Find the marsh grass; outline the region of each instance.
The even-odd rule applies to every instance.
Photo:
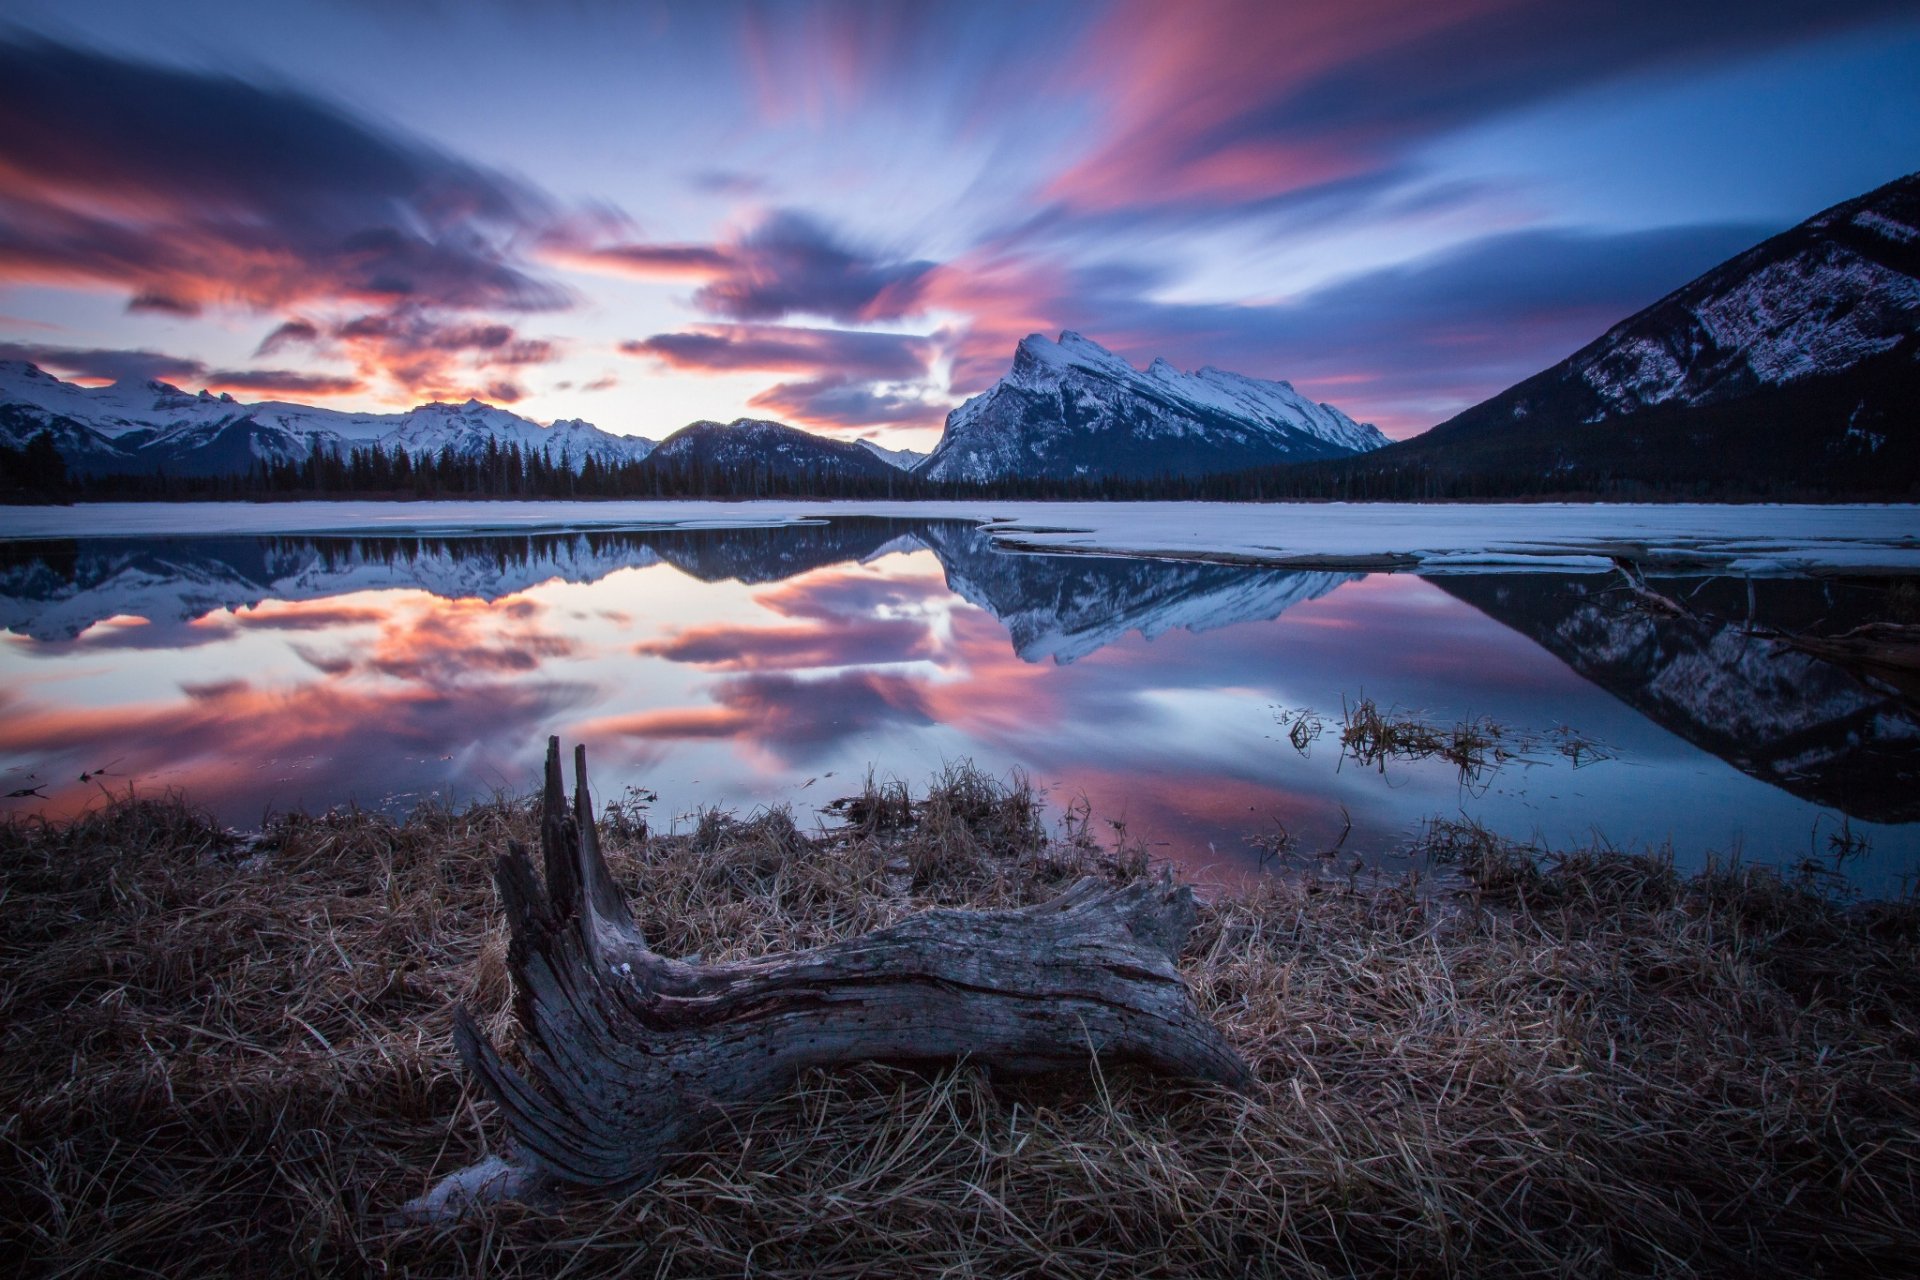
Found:
[[[1516,751],[1507,744],[1507,730],[1489,717],[1463,721],[1446,728],[1412,714],[1382,711],[1372,699],[1363,696],[1350,706],[1343,701],[1340,741],[1344,752],[1359,765],[1384,770],[1389,758],[1410,761],[1437,757],[1457,767],[1462,786],[1476,785],[1489,773],[1516,756]]]
[[[879,1065],[803,1079],[783,1098],[737,1115],[654,1185],[624,1198],[571,1197],[555,1210],[510,1207],[446,1228],[387,1226],[387,1213],[499,1141],[487,1107],[464,1087],[449,1043],[450,1008],[465,1003],[498,1039],[511,1039],[503,932],[488,876],[506,837],[533,838],[530,808],[508,799],[459,812],[278,818],[252,843],[239,842],[176,797],[122,800],[70,823],[10,822],[0,836],[0,1248],[22,1275],[752,1275],[756,1276],[1910,1274],[1920,1245],[1920,930],[1912,904],[1847,908],[1763,871],[1726,866],[1689,881],[1663,861],[1594,851],[1542,856],[1462,824],[1446,834],[1467,889],[1451,901],[1395,888],[1358,893],[1275,878],[1205,905],[1181,965],[1200,1000],[1261,1076],[1245,1097],[1109,1068],[1009,1085],[972,1066],[920,1072]],[[1140,861],[1090,840],[1047,840],[1032,792],[960,768],[901,809],[901,790],[872,786],[841,828],[804,831],[787,810],[707,815],[683,834],[607,832],[611,863],[649,939],[663,952],[732,960],[854,935],[935,903],[1010,906],[1045,897],[1073,875],[1135,875]]]

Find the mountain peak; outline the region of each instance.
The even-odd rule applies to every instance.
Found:
[[[1211,368],[1189,374],[1158,357],[1143,371],[1084,335],[1067,329],[1055,342],[1035,333],[1020,341],[1007,377],[950,413],[940,444],[915,473],[937,480],[980,480],[1036,474],[1063,478],[1120,475],[1206,474],[1280,462],[1339,456],[1381,447],[1388,441],[1374,426],[1357,423],[1333,407],[1310,402],[1290,386]]]
[[[1038,333],[1030,334],[1020,342],[1016,350],[1012,376],[1027,381],[1049,382],[1074,369],[1120,378],[1136,376],[1138,372],[1122,358],[1076,331],[1064,330],[1055,342]]]

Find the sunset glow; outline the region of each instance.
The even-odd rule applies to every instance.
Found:
[[[0,353],[87,383],[157,377],[191,390],[377,410],[475,396],[545,421],[566,416],[657,438],[694,419],[763,416],[897,447],[929,447],[949,409],[999,376],[1024,333],[1076,328],[1125,356],[1285,379],[1398,437],[1415,433],[1554,361],[1608,325],[1758,238],[1907,171],[1920,148],[1920,22],[1906,5],[1407,4],[1188,4],[660,5],[627,9],[241,7],[210,0],[163,12],[117,0],[24,2],[0,54]],[[1698,165],[1765,152],[1736,182],[1695,182]]]

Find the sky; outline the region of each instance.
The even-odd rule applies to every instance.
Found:
[[[571,417],[658,439],[696,418],[767,417],[892,447],[930,448],[947,411],[1003,374],[1022,335],[1074,329],[1142,365],[1155,357],[1283,380],[1399,438],[1415,434],[1569,354],[1609,326],[1767,235],[1920,167],[1920,3],[1782,0],[1120,0],[1114,3],[659,3],[359,0],[264,5],[212,0],[11,0],[0,26],[0,353],[87,383],[147,377],[239,396],[384,410],[477,396],[542,422]]]

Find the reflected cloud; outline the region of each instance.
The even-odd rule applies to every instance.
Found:
[[[647,712],[592,720],[579,727],[586,736],[629,737],[642,739],[737,738],[750,750],[767,752],[786,764],[804,763],[847,738],[898,725],[931,725],[937,721],[924,687],[910,676],[853,670],[817,679],[784,674],[759,674],[724,680],[711,687],[712,706]]]
[[[831,626],[749,626],[718,624],[682,629],[664,639],[642,642],[634,647],[635,653],[725,671],[789,670],[909,662],[933,656],[935,649],[924,622],[904,619],[848,619]]]
[[[431,608],[386,622],[366,661],[367,668],[395,678],[418,681],[434,687],[450,687],[470,683],[476,675],[500,675],[535,671],[548,659],[569,657],[579,651],[576,641],[540,626],[538,605],[530,601],[487,602],[458,600],[432,602]]]
[[[1920,724],[1827,663],[1753,644],[1726,627],[1697,629],[1609,610],[1600,578],[1495,575],[1421,580],[1244,566],[1004,553],[970,523],[857,519],[793,527],[497,537],[275,538],[11,545],[0,558],[0,618],[22,635],[4,653],[50,678],[107,681],[82,697],[42,679],[10,692],[0,746],[15,773],[75,777],[122,753],[128,777],[205,787],[223,796],[389,794],[495,770],[494,781],[515,785],[550,730],[607,740],[633,769],[674,768],[670,744],[726,757],[716,773],[767,779],[790,767],[864,766],[876,742],[938,744],[1042,768],[1054,780],[1087,778],[1170,822],[1238,824],[1244,803],[1290,813],[1276,767],[1291,758],[1259,708],[1297,702],[1302,687],[1343,695],[1434,699],[1442,717],[1561,707],[1597,681],[1640,713],[1758,779],[1861,817],[1908,816]],[[648,594],[675,581],[662,564],[701,582],[754,584],[717,617],[673,624]],[[1761,614],[1794,626],[1845,618],[1827,584],[1767,583],[1757,589]],[[82,803],[98,789],[67,784],[47,792],[59,806]],[[130,694],[117,665],[136,655],[142,675]]]
[[[189,687],[180,701],[129,703],[107,708],[60,706],[23,698],[12,701],[0,730],[0,752],[45,779],[48,813],[69,813],[101,800],[100,783],[82,784],[78,776],[114,758],[107,782],[151,791],[158,785],[181,787],[198,802],[218,805],[235,820],[256,819],[262,806],[306,804],[321,808],[351,800],[375,806],[396,792],[463,784],[471,795],[476,775],[518,785],[529,743],[543,740],[544,727],[592,696],[589,686],[549,681],[495,682],[450,693],[416,685],[364,688],[327,678],[286,687],[264,687],[239,679]],[[457,774],[436,764],[451,753],[464,757]]]
[[[384,610],[368,605],[347,605],[326,601],[294,601],[268,600],[234,612],[231,619],[234,627],[244,630],[304,631],[313,630],[328,630],[340,627],[381,622],[388,616]]]

